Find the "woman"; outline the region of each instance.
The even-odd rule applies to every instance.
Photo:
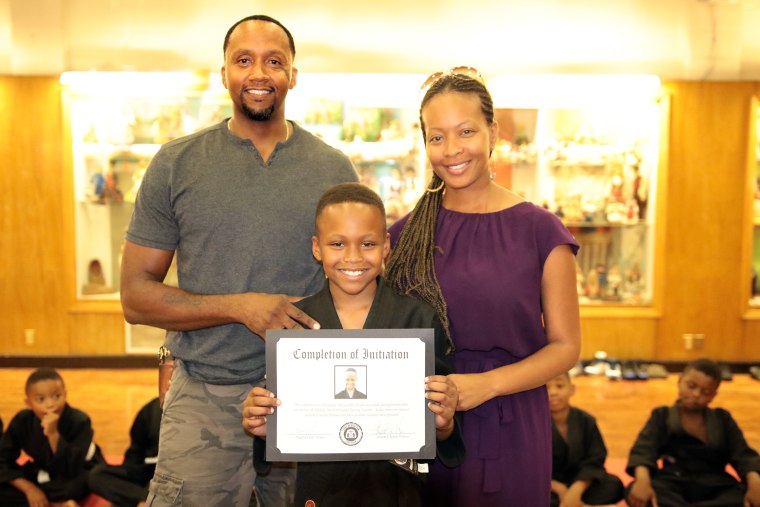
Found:
[[[428,483],[429,505],[506,505],[539,506],[549,504],[551,476],[551,420],[544,383],[569,369],[579,360],[580,330],[574,255],[579,245],[555,215],[491,181],[489,160],[498,135],[491,96],[479,77],[470,75],[474,69],[458,68],[446,73],[433,74],[421,104],[420,119],[427,155],[435,176],[413,211],[390,228],[394,248],[386,274],[387,283],[400,292],[409,292],[435,306],[452,340],[456,373],[450,376],[457,386],[467,457],[459,468],[432,467]]]

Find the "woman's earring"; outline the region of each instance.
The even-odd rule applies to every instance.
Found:
[[[440,185],[434,188],[426,187],[426,192],[434,193],[438,192],[443,189],[444,185],[444,181],[442,179]],[[434,180],[435,179],[431,180],[431,185]]]

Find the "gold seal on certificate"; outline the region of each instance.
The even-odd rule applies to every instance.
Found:
[[[268,330],[266,337],[267,388],[281,400],[281,404],[267,420],[266,460],[271,461],[327,461],[403,459],[433,459],[436,453],[434,415],[426,406],[424,377],[434,374],[434,335],[432,329],[382,329],[378,330]]]

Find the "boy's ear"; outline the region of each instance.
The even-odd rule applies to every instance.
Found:
[[[384,260],[388,260],[390,253],[390,235],[387,231],[383,247],[383,258]]]
[[[575,394],[576,390],[576,386],[571,382],[569,391],[571,396]]]
[[[318,262],[322,261],[321,255],[321,251],[319,245],[317,236],[312,236],[312,253],[314,257]]]

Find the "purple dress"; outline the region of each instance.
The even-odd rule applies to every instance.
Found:
[[[555,247],[568,243],[576,254],[579,244],[554,214],[529,202],[524,202],[494,213],[462,213],[440,208],[436,230],[436,244],[443,251],[436,254],[435,268],[448,308],[452,336],[455,346],[454,361],[456,373],[483,372],[518,361],[532,354],[548,343],[542,320],[541,281],[545,260]],[[479,506],[522,506],[537,507],[549,505],[552,458],[551,422],[545,386],[512,395],[495,398],[472,410],[464,412],[462,427],[466,449],[466,459],[458,469],[447,469],[437,463],[431,470],[428,485],[430,505]],[[390,228],[393,245],[408,217],[404,217]]]

